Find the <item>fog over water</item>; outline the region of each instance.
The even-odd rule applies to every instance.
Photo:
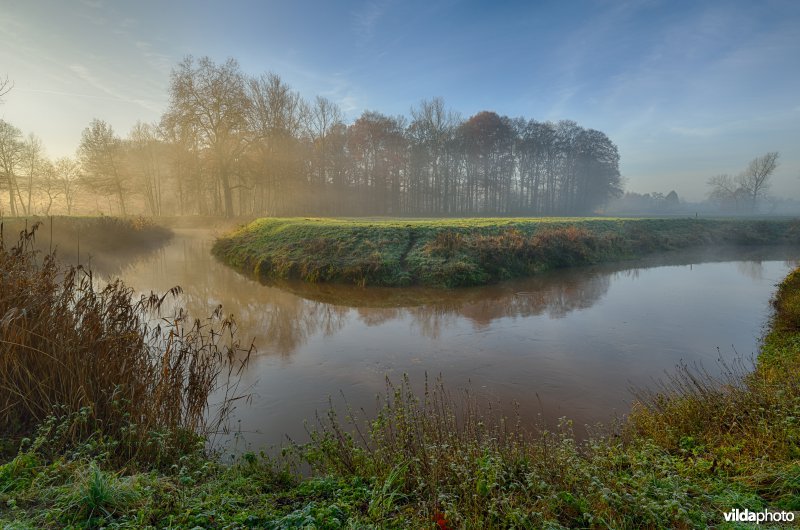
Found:
[[[305,437],[303,422],[328,407],[328,398],[373,412],[376,396],[385,389],[385,375],[396,381],[407,373],[415,387],[421,387],[426,373],[431,378],[441,374],[449,388],[468,388],[512,412],[512,402],[519,402],[522,419],[532,423],[540,412],[551,425],[562,415],[574,420],[576,426],[609,421],[628,410],[631,386],[648,387],[680,363],[700,363],[712,373],[718,371],[717,358],[749,357],[756,352],[774,288],[800,257],[798,250],[760,249],[674,253],[636,261],[563,270],[486,287],[450,290],[369,288],[295,283],[265,286],[216,261],[209,253],[214,234],[203,230],[177,230],[175,238],[162,250],[124,266],[120,276],[137,291],[163,291],[180,284],[184,292],[179,302],[194,316],[208,315],[219,304],[235,315],[243,342],[254,340],[258,350],[243,379],[253,392],[252,404],[237,408],[235,426],[246,432],[243,439],[256,446],[282,443],[286,434],[301,441]]]

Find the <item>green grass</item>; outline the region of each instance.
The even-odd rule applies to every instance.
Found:
[[[495,218],[416,220],[367,220],[361,219],[265,218],[257,220],[218,240],[212,251],[223,261],[246,272],[265,279],[300,279],[310,282],[336,282],[362,285],[451,287],[486,284],[556,268],[633,258],[659,251],[705,246],[769,244],[798,244],[800,240],[800,223],[796,220],[619,219],[609,218]]]
[[[155,466],[122,465],[115,455],[119,442],[99,428],[79,443],[63,446],[63,437],[83,421],[81,413],[49,419],[12,456],[0,461],[0,528],[396,528],[747,528],[724,523],[723,513],[734,508],[800,510],[800,268],[783,280],[773,300],[774,312],[755,365],[732,363],[716,378],[683,366],[659,388],[640,392],[629,418],[584,440],[577,440],[567,419],[556,430],[526,428],[513,416],[503,417],[465,391],[453,394],[439,381],[427,383],[423,394],[414,394],[407,378],[387,387],[379,414],[364,418],[350,410],[342,417],[332,408],[310,430],[312,440],[275,458],[249,453],[222,463],[199,444]],[[164,443],[153,431],[141,443]]]

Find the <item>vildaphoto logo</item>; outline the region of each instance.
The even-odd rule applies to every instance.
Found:
[[[795,513],[790,511],[770,511],[766,510],[760,511],[751,511],[747,509],[741,510],[737,508],[723,514],[725,522],[749,522],[758,524],[776,522],[793,522],[795,519]]]

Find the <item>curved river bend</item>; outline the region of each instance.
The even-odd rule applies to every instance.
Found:
[[[631,400],[630,387],[648,387],[681,362],[700,363],[713,374],[718,368],[716,359],[753,355],[769,313],[769,301],[776,285],[796,263],[797,250],[753,249],[722,255],[690,253],[665,255],[655,259],[566,270],[487,287],[442,291],[422,289],[387,289],[289,283],[279,286],[262,285],[217,262],[210,253],[213,234],[199,230],[177,230],[175,238],[157,253],[125,266],[119,276],[135,290],[162,292],[178,284],[185,290],[179,302],[194,316],[208,316],[217,304],[236,316],[243,343],[254,337],[258,350],[245,375],[245,386],[252,385],[253,402],[236,410],[245,441],[255,448],[282,443],[287,435],[299,441],[305,438],[304,420],[327,408],[329,396],[339,403],[342,392],[351,406],[374,412],[375,397],[385,389],[385,374],[397,381],[406,372],[414,384],[421,384],[425,376],[442,374],[448,387],[470,387],[473,392],[507,405],[517,400],[523,419],[532,420],[541,412],[548,422],[567,415],[577,426],[607,421],[626,412]]]

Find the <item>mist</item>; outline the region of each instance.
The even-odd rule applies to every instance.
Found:
[[[273,72],[249,77],[232,57],[219,64],[207,57],[186,57],[170,71],[169,104],[157,123],[137,122],[124,137],[106,121],[95,118],[83,129],[76,156],[51,160],[41,139],[32,133],[26,136],[15,125],[0,119],[0,190],[6,197],[0,203],[0,215],[105,214],[117,215],[246,217],[269,216],[563,216],[610,215],[792,215],[800,212],[797,202],[767,195],[781,154],[775,151],[756,158],[738,176],[718,175],[709,178],[707,202],[683,202],[675,190],[642,194],[625,190],[618,147],[604,132],[586,128],[569,119],[556,122],[505,116],[488,109],[466,118],[439,98],[420,101],[406,116],[367,111],[348,124],[338,104],[320,95],[307,100]],[[14,85],[5,79],[3,93],[7,97]]]
[[[792,522],[799,508],[800,367],[800,2],[793,0],[502,2],[359,0],[320,2],[145,0],[7,0],[0,10],[0,508],[0,528],[703,528],[734,522]]]
[[[752,158],[778,150],[782,160],[772,179],[771,195],[798,200],[800,189],[798,68],[791,68],[800,52],[796,29],[800,14],[794,2],[775,2],[766,7],[745,3],[714,2],[677,8],[666,2],[632,2],[616,6],[589,3],[579,10],[514,3],[492,9],[437,2],[348,2],[338,6],[318,5],[309,10],[240,1],[233,9],[176,2],[166,6],[146,2],[133,5],[88,1],[71,6],[44,0],[37,3],[9,3],[0,14],[5,45],[0,50],[0,78],[7,76],[15,84],[0,110],[0,117],[23,132],[39,136],[51,158],[74,157],[84,128],[95,118],[107,122],[120,137],[126,137],[136,122],[158,123],[170,104],[170,73],[187,54],[210,57],[217,65],[235,57],[248,78],[272,71],[310,103],[320,94],[340,108],[345,125],[353,124],[366,110],[411,119],[411,108],[440,96],[466,120],[484,111],[546,123],[573,120],[584,129],[602,131],[617,147],[624,190],[639,194],[676,192],[683,201],[700,202],[709,198],[708,179],[719,174],[737,174]],[[443,28],[441,20],[454,21]]]

